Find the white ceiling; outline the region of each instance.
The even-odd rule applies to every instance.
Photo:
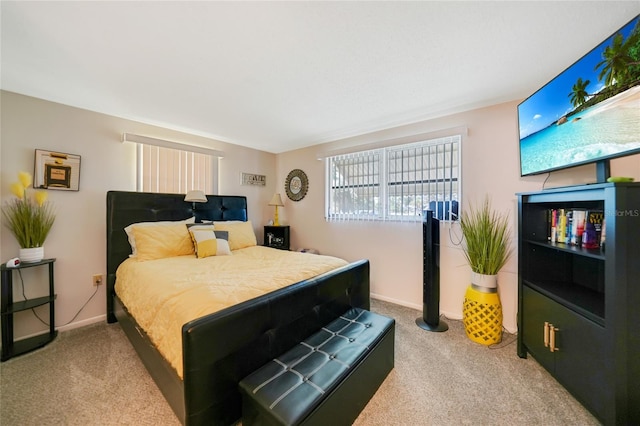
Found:
[[[384,2],[175,2],[153,1],[131,2],[1,2],[1,88],[5,90],[276,153],[488,105],[525,98],[640,12],[640,1],[556,2]]]

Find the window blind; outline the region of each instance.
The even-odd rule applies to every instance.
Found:
[[[207,194],[214,194],[214,171],[217,158],[210,155],[144,144],[138,144],[138,190],[145,192],[170,193],[184,193],[194,189],[202,190]]]
[[[145,136],[129,133],[122,133],[122,143],[136,143],[137,165],[137,181],[136,185],[137,191],[164,193],[185,193],[191,190],[201,190],[207,194],[217,194],[218,159],[225,155],[222,151]]]
[[[455,135],[419,142],[327,157],[327,210],[326,217],[328,221],[360,220],[422,221],[423,210],[430,209],[436,211],[435,216],[443,220],[457,219],[461,185],[460,178],[460,151],[461,135]]]

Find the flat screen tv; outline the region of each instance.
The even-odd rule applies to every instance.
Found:
[[[518,105],[518,114],[521,176],[544,173],[596,162],[597,182],[604,182],[609,176],[609,159],[640,153],[640,14],[576,62]]]

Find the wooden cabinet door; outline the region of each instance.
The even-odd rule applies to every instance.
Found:
[[[608,367],[605,362],[606,345],[604,328],[534,290],[524,285],[523,314],[523,341],[528,350],[541,365],[545,368],[568,390],[601,418],[605,418],[605,409],[614,402],[610,400],[612,385],[607,378],[612,376],[606,372]],[[555,328],[555,345],[556,351],[552,352],[544,344],[544,322],[552,323]]]
[[[543,367],[553,374],[555,369],[555,357],[548,347],[544,347],[544,323],[552,321],[552,316],[550,312],[550,304],[551,300],[526,286],[523,286],[523,311],[522,316],[523,326],[523,330],[521,330],[523,342],[526,348]]]
[[[601,418],[605,418],[605,407],[612,406],[613,402],[607,399],[611,397],[612,383],[608,380],[613,376],[606,371],[609,367],[605,362],[605,354],[608,350],[605,340],[605,331],[603,327],[550,300],[550,303],[557,305],[554,316],[558,318],[554,324],[558,329],[556,333],[556,346],[558,350],[555,354],[555,375],[558,381]]]

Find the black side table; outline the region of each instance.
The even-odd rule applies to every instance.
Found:
[[[2,348],[0,361],[5,361],[11,358],[44,346],[49,343],[56,337],[57,333],[55,329],[55,314],[54,303],[56,296],[54,293],[54,263],[56,259],[44,259],[38,262],[28,263],[21,263],[18,267],[8,268],[5,264],[1,265],[0,270],[1,277],[0,286],[1,299],[0,302],[0,313],[2,316],[2,325],[1,329],[2,337]],[[50,295],[16,302],[13,302],[13,281],[12,279],[13,271],[23,269],[40,266],[48,265],[49,273],[49,294]],[[49,320],[50,328],[48,333],[44,333],[33,337],[14,342],[13,337],[13,315],[18,312],[34,308],[45,304],[49,304]]]
[[[264,246],[285,250],[290,250],[290,226],[264,226]]]

